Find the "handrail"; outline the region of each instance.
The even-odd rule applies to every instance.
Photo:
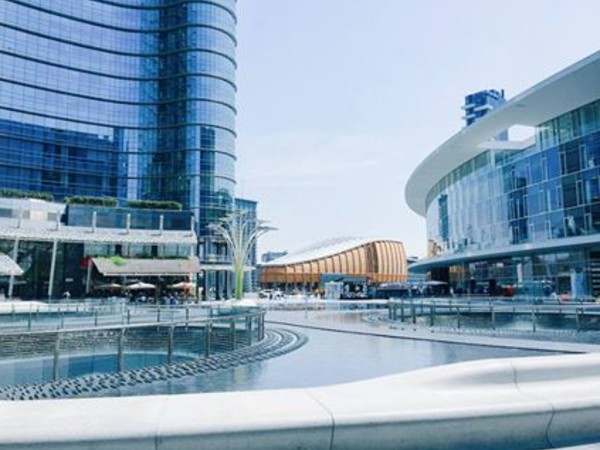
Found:
[[[212,323],[223,321],[240,320],[250,317],[252,318],[264,316],[265,311],[251,312],[242,314],[232,315],[222,315],[209,317],[193,318],[186,320],[143,322],[145,323],[115,324],[96,326],[90,326],[78,328],[45,329],[35,330],[28,330],[18,329],[13,332],[4,330],[0,330],[0,337],[7,336],[13,336],[37,334],[62,334],[82,332],[102,331],[156,327],[178,327],[187,326],[191,324]]]

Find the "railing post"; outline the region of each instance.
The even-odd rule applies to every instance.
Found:
[[[435,313],[436,313],[435,309],[435,305],[434,303],[430,303],[430,327],[433,327],[435,322]]]
[[[260,314],[262,315],[257,316],[257,323],[258,337],[258,341],[259,341],[263,340],[264,336],[264,314]]]
[[[210,357],[211,351],[211,329],[212,325],[210,321],[206,322],[205,329],[205,356],[206,358]]]
[[[413,300],[411,300],[411,315],[412,323],[415,324],[416,324],[416,308]]]
[[[230,325],[231,345],[231,349],[232,351],[236,349],[236,336],[235,338],[236,326],[235,319],[231,319],[230,321]]]
[[[575,315],[576,327],[576,331],[579,332],[580,330],[580,323],[579,308],[575,308]]]
[[[160,323],[161,319],[161,310],[160,305],[157,309],[157,323]]]
[[[247,316],[246,319],[246,330],[248,338],[247,340],[248,342],[248,346],[251,346],[252,344],[252,316]]]
[[[186,306],[185,311],[185,318],[186,328],[185,326],[186,331],[188,330],[189,322],[189,316],[190,312],[189,310],[189,306]]]
[[[57,381],[59,378],[59,364],[60,342],[60,333],[56,333],[56,339],[54,348],[53,361],[53,381]]]
[[[124,369],[124,346],[125,328],[121,328],[119,332],[118,344],[117,365],[117,371],[121,373]]]
[[[537,330],[537,321],[536,312],[535,308],[532,308],[531,314],[532,324],[532,331],[535,333]]]
[[[131,322],[131,312],[128,306],[127,311],[127,324],[129,325]]]
[[[494,330],[496,329],[496,317],[495,310],[493,305],[490,305],[491,323],[493,331]]]
[[[94,326],[97,327],[98,327],[98,310],[94,310]]]
[[[460,306],[458,306],[456,307],[457,317],[457,329],[461,329],[461,317]]]
[[[404,323],[405,319],[404,303],[404,299],[401,299],[400,307],[400,311],[401,323]]]
[[[168,328],[168,342],[167,357],[167,361],[170,365],[172,362],[173,353],[174,341],[174,331],[175,327],[173,325]]]

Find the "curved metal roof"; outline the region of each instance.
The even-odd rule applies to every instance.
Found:
[[[430,154],[412,173],[405,188],[405,199],[411,209],[422,216],[426,216],[426,196],[430,189],[447,174],[462,164],[486,150],[485,142],[491,140],[500,132],[516,125],[536,126],[548,120],[600,98],[600,51],[599,51],[557,73],[518,95],[453,136]]]
[[[341,238],[335,238],[321,241],[304,248],[268,262],[260,265],[264,267],[288,265],[312,261],[341,253],[371,243],[383,241],[400,242],[396,240],[379,238],[380,239],[353,237],[343,237]]]

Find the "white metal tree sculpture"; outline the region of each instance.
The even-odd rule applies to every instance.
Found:
[[[250,251],[260,236],[276,228],[268,226],[266,221],[257,219],[246,211],[242,210],[235,210],[218,222],[209,225],[209,227],[224,239],[229,249],[232,260],[232,264],[235,280],[235,299],[240,301],[243,297],[243,291],[244,271]]]

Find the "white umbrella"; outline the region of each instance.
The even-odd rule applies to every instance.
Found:
[[[179,282],[169,286],[170,288],[175,289],[194,289],[196,286],[196,284],[192,282],[180,281],[182,282]]]
[[[115,283],[109,283],[107,284],[103,284],[95,286],[95,289],[99,290],[103,290],[118,289],[123,287],[119,284]]]
[[[127,286],[128,289],[133,290],[153,289],[157,287],[153,284],[141,282],[138,282]]]

